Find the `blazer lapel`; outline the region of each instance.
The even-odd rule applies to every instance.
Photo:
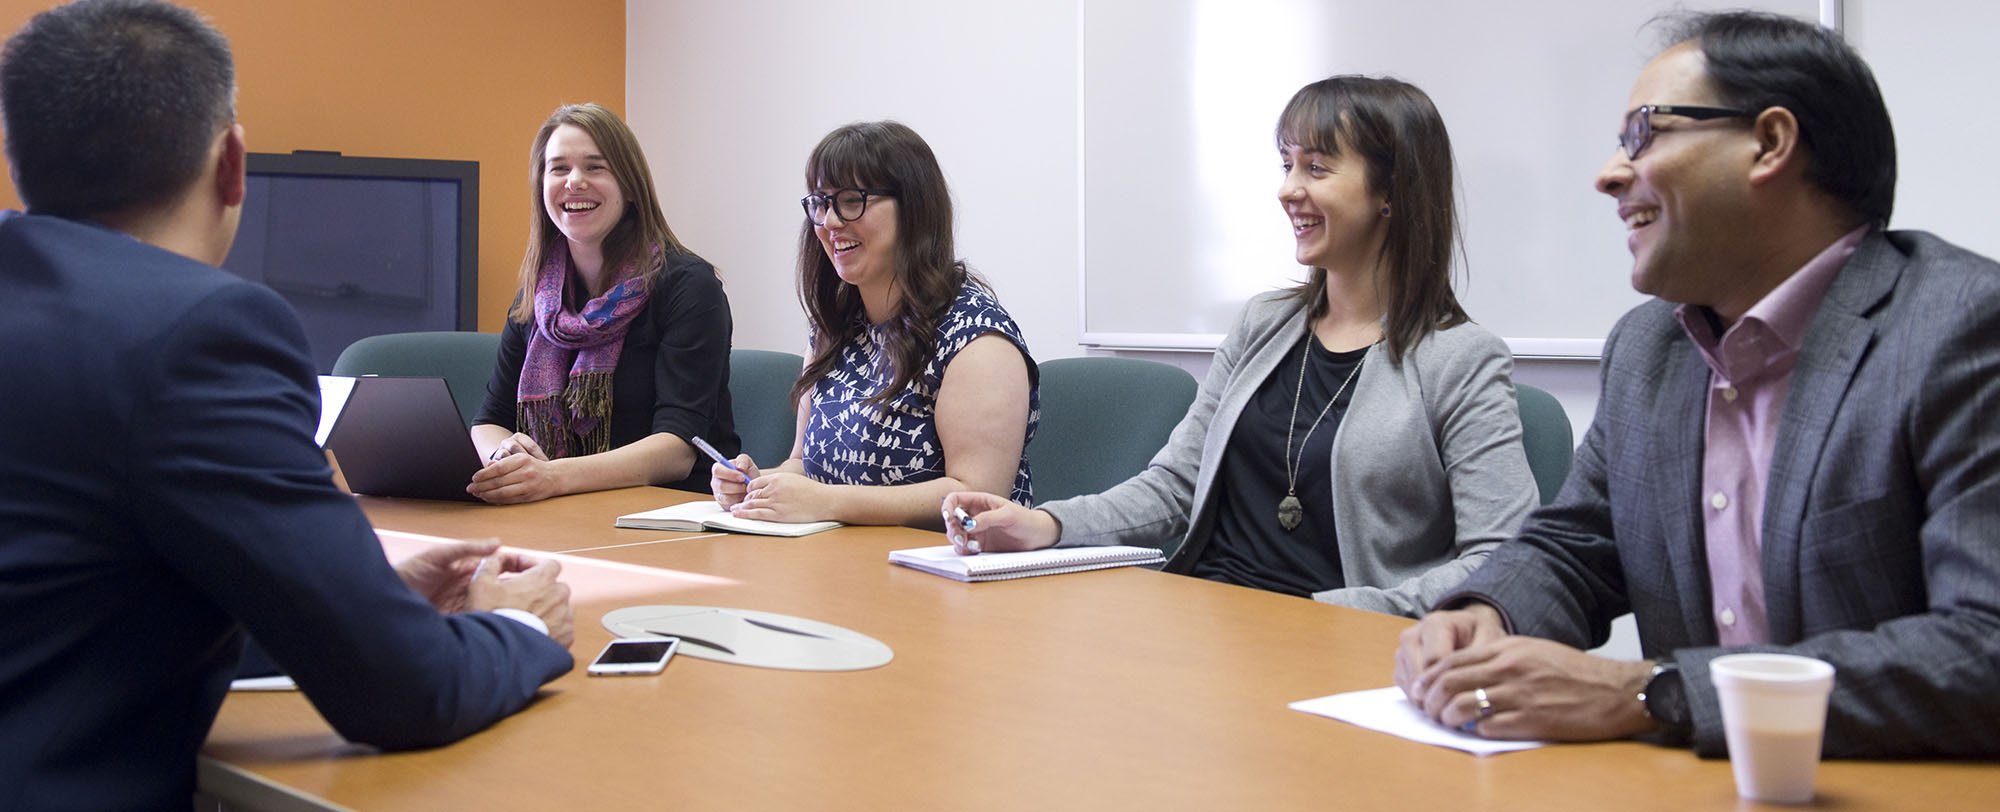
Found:
[[[1681,594],[1694,597],[1680,602],[1687,641],[1695,645],[1712,645],[1716,638],[1711,612],[1711,584],[1708,576],[1702,516],[1704,502],[1701,490],[1707,404],[1710,370],[1685,336],[1675,336],[1684,351],[1671,353],[1662,373],[1668,382],[1660,388],[1653,442],[1656,460],[1654,498],[1661,500],[1658,506],[1671,580],[1680,584]]]
[[[1761,556],[1770,640],[1780,644],[1799,640],[1802,630],[1798,569],[1800,537],[1817,470],[1832,427],[1861,362],[1877,335],[1867,316],[1892,289],[1903,268],[1899,255],[1880,233],[1866,237],[1834,279],[1804,335],[1784,405],[1767,484],[1761,539]]]
[[[1162,569],[1169,572],[1186,572],[1206,542],[1206,525],[1214,520],[1205,503],[1212,500],[1214,480],[1221,467],[1220,462],[1237,422],[1262,381],[1274,371],[1291,343],[1296,342],[1305,330],[1305,310],[1300,306],[1284,317],[1281,323],[1246,346],[1211,416],[1197,471],[1194,493],[1197,502],[1190,505],[1189,530],[1186,538],[1176,549]]]

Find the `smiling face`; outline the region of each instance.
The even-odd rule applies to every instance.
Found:
[[[542,174],[543,200],[547,216],[576,248],[583,248],[594,254],[601,250],[604,239],[621,219],[626,204],[608,163],[590,135],[577,125],[563,124],[552,132],[545,148]]]
[[[1628,228],[1628,247],[1634,258],[1630,279],[1634,289],[1669,301],[1723,308],[1732,307],[1742,285],[1745,251],[1755,250],[1747,177],[1759,151],[1756,139],[1741,119],[1696,120],[1658,113],[1652,117],[1653,140],[1634,161],[1619,147],[1597,177],[1596,188],[1617,200],[1617,212]],[[1627,111],[1643,105],[1720,105],[1697,43],[1685,42],[1664,51],[1645,68],[1632,89]]]
[[[1368,187],[1365,160],[1349,148],[1336,157],[1288,143],[1279,150],[1285,177],[1278,191],[1278,199],[1290,219],[1295,239],[1295,257],[1300,264],[1332,271],[1371,270],[1380,257],[1387,230],[1387,219],[1381,212],[1387,201]]]
[[[837,206],[829,206],[822,224],[814,226],[814,230],[837,275],[846,283],[871,291],[893,290],[899,258],[898,229],[898,201],[893,196],[871,195],[861,216],[852,221],[841,220]],[[839,191],[832,188],[816,188],[813,192],[831,197]]]

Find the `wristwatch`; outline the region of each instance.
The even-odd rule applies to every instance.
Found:
[[[1660,724],[1669,738],[1685,737],[1692,725],[1682,672],[1676,663],[1662,658],[1656,662],[1642,691],[1637,696],[1647,716]]]

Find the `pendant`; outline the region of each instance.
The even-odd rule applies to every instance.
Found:
[[[1293,495],[1287,495],[1280,502],[1278,506],[1278,521],[1281,527],[1288,532],[1295,529],[1302,522],[1303,516],[1302,503]]]

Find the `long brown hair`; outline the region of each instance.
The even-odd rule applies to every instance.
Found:
[[[887,190],[897,199],[897,242],[894,283],[901,297],[895,313],[884,323],[885,345],[894,374],[889,385],[866,401],[878,405],[902,393],[935,356],[936,330],[965,284],[983,285],[954,254],[952,205],[943,174],[929,145],[909,127],[894,121],[851,123],[829,133],[813,150],[804,170],[807,189],[866,188]],[[790,393],[794,408],[838,362],[839,348],[866,314],[858,290],[838,277],[809,217],[803,218],[799,239],[797,293],[815,337],[808,361]]]
[[[643,285],[650,286],[664,265],[667,256],[691,253],[674,235],[667,223],[652,180],[652,173],[634,134],[616,114],[595,102],[560,107],[543,123],[532,144],[530,173],[532,212],[528,245],[518,273],[519,295],[509,314],[514,321],[527,324],[533,317],[533,293],[542,265],[551,252],[566,249],[564,236],[547,214],[543,200],[543,181],[547,144],[556,128],[572,124],[589,134],[603,156],[626,204],[620,219],[604,240],[603,253],[607,269],[638,265]]]
[[[1387,301],[1384,329],[1385,346],[1393,362],[1430,333],[1470,321],[1453,292],[1451,274],[1454,251],[1460,244],[1453,190],[1453,162],[1448,133],[1430,98],[1414,85],[1392,78],[1339,75],[1310,84],[1295,93],[1279,118],[1274,134],[1280,150],[1292,145],[1334,157],[1352,149],[1365,163],[1368,190],[1385,196],[1391,208],[1383,250],[1382,276],[1376,280]],[[1326,313],[1326,269],[1313,268],[1307,281],[1291,291],[1307,302],[1309,320]]]

